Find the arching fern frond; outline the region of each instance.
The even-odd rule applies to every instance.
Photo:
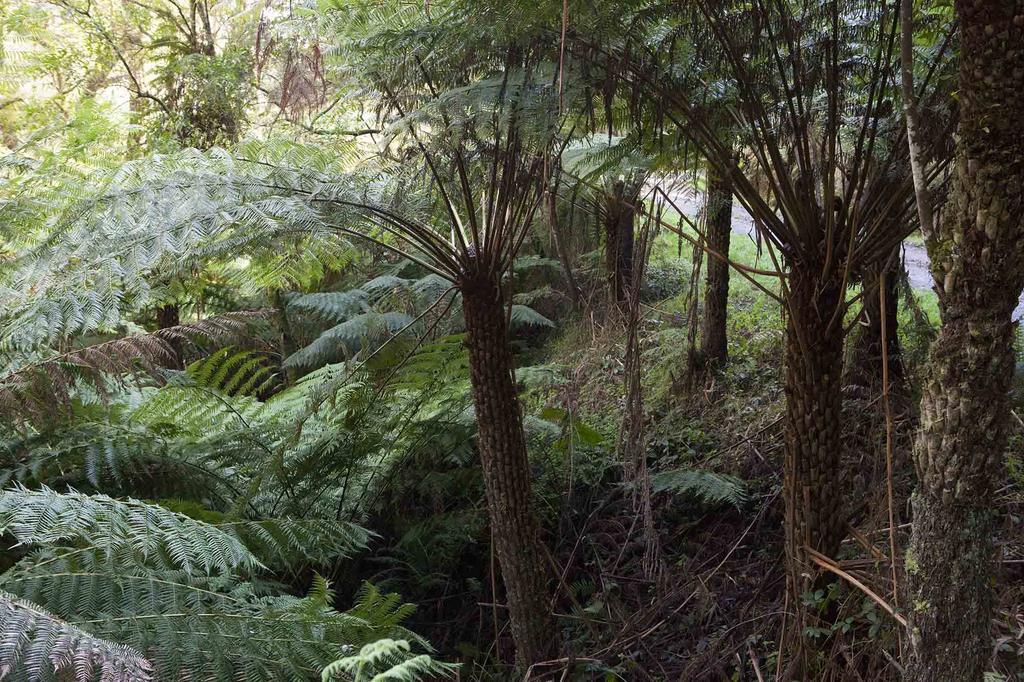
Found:
[[[332,323],[338,323],[359,314],[369,311],[369,292],[359,288],[346,291],[315,293],[297,296],[287,302],[288,309],[310,314],[325,322]]]
[[[683,468],[657,473],[651,477],[652,491],[657,492],[668,492],[693,496],[707,504],[729,504],[739,508],[747,501],[747,489],[744,481],[736,477],[704,470]]]
[[[387,312],[383,313],[367,312],[355,316],[335,326],[321,334],[313,343],[288,357],[283,364],[287,367],[308,368],[321,365],[353,355],[365,346],[375,346],[385,341],[408,325],[414,319],[404,313],[396,312]]]
[[[101,639],[61,620],[31,603],[9,594],[0,593],[0,679],[47,682],[51,681],[98,682],[148,682],[154,678],[152,664],[131,647]]]
[[[412,653],[410,644],[406,641],[387,638],[363,646],[357,654],[334,661],[323,670],[322,681],[343,680],[350,682],[416,682],[429,679],[447,678],[453,675],[458,666],[436,661],[427,654],[416,655]]]
[[[261,564],[234,534],[158,506],[131,499],[122,502],[104,495],[90,496],[75,492],[62,494],[46,487],[33,491],[20,486],[0,492],[0,528],[14,537],[19,544],[44,546],[81,542],[109,556],[124,553],[139,555],[143,561],[155,559],[187,571],[199,570],[209,574],[227,574],[259,568]]]
[[[175,358],[172,342],[200,342],[215,343],[236,337],[255,320],[265,317],[265,311],[243,311],[167,328],[144,334],[136,334],[38,359],[30,359],[15,365],[0,379],[0,413],[16,418],[41,419],[52,416],[57,408],[66,406],[78,386],[86,385],[105,395],[108,379],[118,380],[126,374],[141,373],[155,374],[159,368],[174,364]]]
[[[275,382],[276,376],[265,355],[249,350],[242,350],[232,347],[225,347],[191,364],[186,370],[188,374],[198,385],[213,389],[229,396],[246,396],[257,395],[268,389]]]
[[[514,304],[511,308],[510,322],[513,329],[545,327],[553,328],[555,326],[552,321],[526,305]]]
[[[369,531],[353,523],[328,519],[271,519],[218,523],[216,527],[236,534],[249,550],[265,564],[273,567],[294,568],[303,564],[326,565],[339,558],[350,556],[366,547],[372,535]]]

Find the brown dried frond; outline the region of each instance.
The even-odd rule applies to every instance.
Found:
[[[173,326],[148,333],[132,335],[72,350],[15,368],[0,377],[0,414],[14,422],[38,422],[53,417],[68,406],[77,386],[87,386],[97,392],[101,398],[105,396],[111,380],[118,382],[130,376],[146,375],[160,380],[159,370],[177,365],[177,356],[173,347],[182,343],[213,342],[222,343],[238,337],[253,321],[267,317],[267,310],[233,312],[191,323]]]

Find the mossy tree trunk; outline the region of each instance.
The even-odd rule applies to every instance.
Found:
[[[944,221],[927,241],[943,325],[931,349],[921,403],[921,427],[913,453],[919,482],[913,500],[914,525],[907,563],[910,656],[906,679],[918,682],[981,681],[991,653],[992,586],[996,567],[992,537],[994,510],[991,495],[1001,479],[1009,413],[1008,393],[1014,370],[1012,314],[1024,285],[1024,140],[1019,129],[1024,117],[1024,0],[956,0],[960,39],[959,134],[950,199]]]
[[[727,331],[727,312],[729,277],[729,264],[717,258],[708,255],[705,285],[704,305],[701,328],[701,353],[705,362],[711,366],[724,364],[728,358]],[[707,203],[706,232],[708,248],[728,258],[732,215],[732,190],[730,180],[709,168],[707,176]]]
[[[841,493],[841,383],[843,344],[842,316],[834,314],[841,301],[841,283],[833,280],[823,281],[818,276],[822,267],[796,263],[790,268],[788,310],[785,346],[786,365],[784,386],[786,399],[784,483],[787,572],[790,604],[797,612],[797,632],[803,633],[806,626],[815,625],[813,612],[802,605],[802,596],[818,587],[820,570],[808,558],[807,547],[834,558],[845,533],[844,503]]]
[[[505,587],[518,664],[524,667],[550,658],[557,649],[556,630],[550,608],[545,552],[540,540],[538,524],[533,512],[530,471],[520,409],[513,376],[513,362],[507,328],[507,311],[500,286],[495,278],[484,272],[467,276],[461,284],[464,317],[468,336],[470,374],[479,438],[479,448],[493,542]]]

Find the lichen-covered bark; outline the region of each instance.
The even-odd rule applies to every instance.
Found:
[[[798,613],[797,633],[810,624],[810,613],[801,607],[801,595],[814,589],[820,572],[807,558],[806,546],[828,556],[835,556],[845,533],[844,505],[841,493],[841,383],[843,340],[842,317],[832,315],[841,301],[840,282],[819,280],[820,268],[795,264],[790,270],[786,350],[785,386],[786,404],[784,482],[787,570],[790,601]]]
[[[512,633],[516,646],[518,664],[525,666],[550,658],[557,649],[556,630],[550,610],[545,551],[539,539],[539,527],[532,510],[531,477],[523,430],[521,412],[513,378],[513,362],[507,331],[506,310],[500,288],[484,274],[462,282],[463,309],[468,338],[471,383],[478,427],[479,448],[493,542],[506,590]]]
[[[625,305],[627,292],[630,285],[633,266],[634,222],[636,213],[635,198],[627,196],[625,183],[621,180],[615,182],[611,192],[606,199],[605,218],[606,268],[608,275],[610,292],[613,301],[620,306]]]
[[[943,223],[928,244],[943,325],[932,347],[921,402],[921,429],[913,453],[919,480],[913,502],[914,524],[910,548],[906,557],[910,653],[906,679],[921,682],[981,680],[991,651],[991,587],[996,566],[992,550],[992,492],[1001,475],[1008,417],[1008,391],[1014,370],[1012,313],[1024,284],[1024,141],[1019,129],[1024,117],[1024,0],[957,0],[956,7],[960,29],[960,124],[951,195]]]
[[[729,277],[729,265],[720,259],[708,256],[705,284],[704,307],[701,329],[701,350],[704,361],[710,365],[724,364],[728,358],[727,331],[727,312]],[[728,180],[709,168],[707,182],[707,208],[706,231],[708,247],[717,253],[727,257],[729,252],[732,212],[732,189]]]

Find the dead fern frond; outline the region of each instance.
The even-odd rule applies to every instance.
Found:
[[[68,351],[16,367],[0,378],[0,414],[15,419],[36,422],[51,416],[67,406],[79,388],[87,388],[104,398],[111,382],[119,382],[130,376],[146,375],[160,380],[160,369],[176,365],[174,346],[184,343],[224,343],[236,338],[256,320],[266,317],[269,311],[257,310],[230,313],[191,323],[174,326],[148,333],[132,335]]]

